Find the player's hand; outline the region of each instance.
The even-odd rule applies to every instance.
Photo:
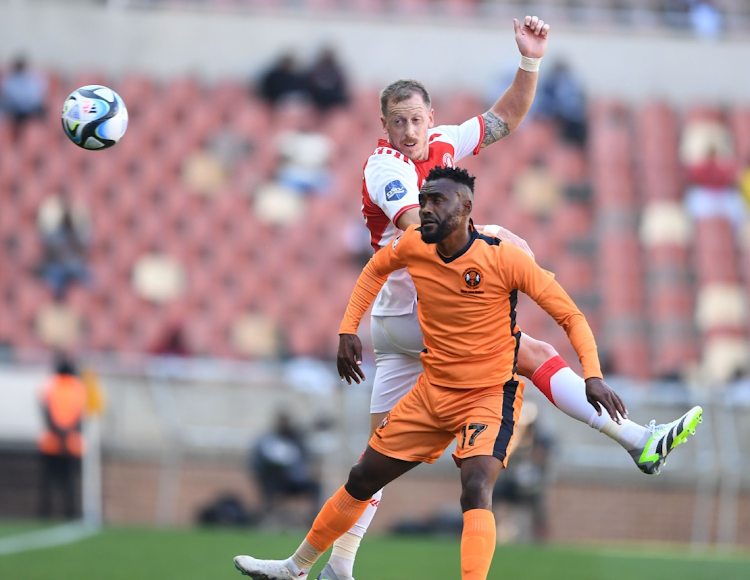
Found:
[[[536,16],[530,16],[526,15],[522,26],[517,19],[514,19],[515,38],[521,55],[532,58],[539,58],[543,57],[546,51],[549,28],[549,24],[547,24]]]
[[[340,339],[337,356],[337,367],[341,380],[346,380],[348,385],[353,381],[358,384],[366,378],[360,367],[362,363],[362,345],[359,337],[355,334],[340,334]]]
[[[499,225],[487,225],[483,226],[476,226],[484,233],[508,242],[527,253],[532,259],[535,259],[535,255],[526,241],[509,230]]]
[[[602,407],[608,412],[610,416],[617,424],[621,424],[621,419],[627,419],[628,414],[625,405],[617,393],[612,389],[600,378],[589,378],[585,380],[586,388],[586,394],[588,402],[596,409],[600,417],[602,413]]]

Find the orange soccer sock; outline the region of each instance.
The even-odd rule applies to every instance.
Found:
[[[354,498],[342,486],[325,504],[316,518],[311,529],[306,538],[310,545],[322,552],[326,551],[333,543],[337,539],[350,529],[359,519],[369,504],[369,499],[361,501]]]
[[[461,580],[486,580],[494,553],[496,541],[496,528],[494,515],[490,510],[480,509],[467,510],[463,515],[464,524],[461,541]]]

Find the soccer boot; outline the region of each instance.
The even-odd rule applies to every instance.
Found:
[[[335,573],[329,563],[327,563],[323,569],[317,577],[316,580],[355,580],[351,577],[347,576],[340,576]]]
[[[684,442],[688,436],[695,433],[695,429],[698,423],[702,422],[702,409],[699,405],[691,409],[680,418],[668,424],[656,425],[653,419],[647,427],[650,435],[643,446],[635,448],[629,452],[639,469],[646,474],[658,474],[662,466],[666,464],[666,459],[670,452]]]
[[[234,558],[235,567],[244,575],[248,576],[254,580],[307,580],[307,574],[301,572],[299,575],[295,575],[289,567],[287,560],[261,560],[245,555],[241,555]]]

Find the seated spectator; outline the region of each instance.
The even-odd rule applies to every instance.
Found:
[[[0,90],[0,110],[10,118],[15,139],[19,136],[23,125],[30,119],[36,117],[43,117],[45,113],[45,101],[47,93],[47,81],[42,75],[29,69],[25,56],[19,56],[12,64],[11,71],[3,80]]]
[[[744,225],[746,213],[746,207],[739,190],[737,180],[738,170],[732,159],[720,155],[716,148],[710,148],[705,159],[687,167],[689,183],[685,198],[686,210],[696,220],[706,219],[714,217],[723,217],[738,230]]]
[[[39,214],[39,224],[43,248],[43,258],[38,270],[39,275],[50,287],[56,300],[63,301],[67,290],[74,283],[88,283],[90,279],[88,260],[88,250],[90,243],[90,230],[87,215],[81,207],[75,207],[65,193],[63,196],[51,198],[41,206]]]
[[[330,48],[324,48],[320,53],[308,73],[310,89],[314,103],[320,112],[325,112],[338,106],[344,106],[348,104],[349,100],[346,77],[342,68],[337,60],[335,52]]]
[[[278,413],[273,430],[262,437],[252,449],[249,460],[249,466],[251,473],[258,482],[263,498],[263,505],[268,516],[277,515],[282,499],[289,497],[306,497],[310,499],[310,513],[311,521],[317,512],[320,504],[321,486],[318,478],[314,473],[310,454],[303,435],[293,427],[290,416],[284,411]]]
[[[582,146],[586,144],[587,133],[586,100],[584,90],[582,85],[565,62],[559,61],[553,64],[551,70],[541,73],[537,95],[536,115],[542,118],[549,118],[557,123],[561,138],[566,142]]]
[[[258,83],[258,95],[270,105],[275,106],[290,96],[307,99],[311,98],[308,78],[301,70],[293,54],[288,52],[283,54],[272,66],[263,73]]]

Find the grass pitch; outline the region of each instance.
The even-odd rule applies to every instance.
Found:
[[[51,578],[78,580],[239,580],[243,577],[233,567],[232,556],[243,553],[270,558],[286,558],[300,543],[303,533],[286,534],[216,529],[163,530],[132,528],[109,528],[98,534],[76,542],[53,548],[37,549],[0,556],[0,578],[4,580],[47,580]],[[683,580],[747,580],[750,576],[750,554],[697,554],[675,548],[623,548],[513,545],[497,547],[489,580],[660,580],[676,578]],[[446,539],[386,536],[367,538],[362,545],[354,575],[359,580],[459,580],[459,541],[455,538]],[[27,533],[37,526],[0,524],[0,544],[14,533]],[[312,580],[325,562],[324,557],[310,576]]]

